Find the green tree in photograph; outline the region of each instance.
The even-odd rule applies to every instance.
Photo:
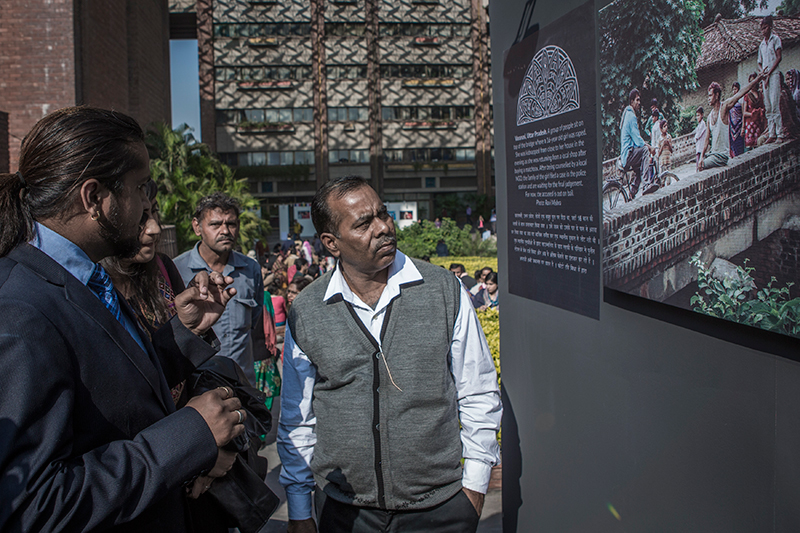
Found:
[[[778,10],[781,10],[785,16],[795,16],[800,14],[800,0],[782,0],[782,3],[779,5]]]
[[[700,52],[703,36],[700,23],[705,7],[701,0],[656,0],[645,2],[634,0],[618,0],[599,11],[600,36],[601,112],[604,146],[603,159],[610,159],[619,155],[620,145],[620,120],[623,110],[628,104],[628,94],[634,87],[641,91],[642,108],[640,117],[644,123],[651,98],[657,98],[662,112],[673,126],[679,114],[679,104],[683,94],[696,88],[697,84],[695,65]]]
[[[183,125],[174,130],[164,123],[151,125],[146,134],[146,142],[151,160],[151,174],[158,187],[158,200],[163,223],[176,225],[178,249],[181,253],[199,239],[194,233],[191,222],[195,207],[201,198],[216,191],[221,191],[238,200],[243,208],[240,214],[240,241],[244,250],[252,249],[258,239],[264,241],[271,230],[269,223],[258,216],[259,201],[250,194],[247,180],[236,180],[231,169],[217,159],[207,146],[195,140],[188,126]]]
[[[768,0],[759,0],[705,0],[705,6],[704,13],[700,23],[702,29],[714,22],[718,13],[724,19],[730,19],[741,18],[757,8],[766,9],[768,6]],[[784,2],[789,1],[793,0],[784,0]]]

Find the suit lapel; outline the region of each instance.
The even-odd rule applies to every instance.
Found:
[[[63,287],[65,300],[69,302],[89,321],[102,329],[140,373],[150,386],[167,414],[175,410],[169,408],[165,400],[165,392],[169,393],[166,386],[165,379],[152,346],[144,331],[141,335],[144,345],[150,353],[145,352],[116,318],[111,313],[94,293],[47,255],[34,247],[26,244],[16,248],[8,256],[30,269],[50,283]],[[124,313],[128,313],[128,317],[135,316],[123,297],[118,295]]]

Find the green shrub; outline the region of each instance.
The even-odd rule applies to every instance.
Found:
[[[444,218],[439,229],[431,220],[413,224],[397,232],[397,244],[399,249],[408,256],[419,258],[426,255],[435,256],[437,243],[443,239],[448,248],[449,255],[497,257],[496,240],[490,239],[483,241],[478,233],[472,234],[469,224],[460,229],[452,219]]]
[[[682,109],[679,116],[676,131],[676,136],[682,136],[694,132],[697,126],[695,118],[697,106],[689,106],[689,107]]]
[[[772,286],[777,280],[773,276],[767,287],[759,290],[750,274],[754,269],[746,266],[747,259],[744,267],[737,266],[736,278],[727,278],[721,281],[712,277],[709,268],[699,260],[700,253],[696,253],[690,260],[690,264],[698,268],[698,292],[692,297],[690,302],[694,311],[771,331],[800,338],[800,298],[789,299],[789,289],[793,284],[789,283],[784,287],[779,288]]]

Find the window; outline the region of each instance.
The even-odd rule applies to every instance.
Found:
[[[339,121],[364,121],[368,120],[368,107],[328,107],[328,120],[332,122]]]
[[[435,120],[447,120],[451,119],[451,107],[447,106],[433,106],[430,108],[431,112],[431,118]]]
[[[304,164],[309,165],[313,165],[315,160],[314,157],[314,151],[294,151],[295,164],[299,165]]]
[[[456,160],[461,161],[475,161],[475,149],[456,149]]]
[[[271,181],[262,181],[261,184],[261,193],[272,193],[273,191],[273,182]]]
[[[369,150],[331,150],[329,153],[329,163],[369,163]]]
[[[307,108],[293,108],[293,122],[313,122],[313,109],[309,107]]]
[[[241,114],[239,110],[231,110],[218,109],[216,112],[216,124],[238,124],[240,120],[240,116]]]
[[[248,109],[244,111],[246,121],[254,122],[264,122],[265,118],[264,109]]]
[[[280,165],[280,153],[278,152],[268,152],[267,155],[267,163],[268,165],[273,166]]]
[[[427,188],[435,188],[436,186],[436,178],[434,177],[425,177],[425,183],[424,187]]]
[[[389,162],[402,162],[403,158],[403,150],[399,150],[395,149],[395,150],[383,150],[384,157],[384,161]]]
[[[367,107],[354,107],[350,108],[347,108],[348,120],[353,121],[364,121],[368,120],[368,111]]]
[[[294,164],[294,153],[290,151],[286,152],[279,152],[280,165],[290,165]]]

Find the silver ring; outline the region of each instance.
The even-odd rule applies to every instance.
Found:
[[[223,398],[226,400],[232,397],[232,391],[226,386],[221,386],[217,388],[224,390],[223,391],[225,392],[226,396],[226,398]]]
[[[244,418],[241,410],[238,409],[234,411],[237,412],[237,413],[239,417],[237,424],[241,424],[242,423]]]

